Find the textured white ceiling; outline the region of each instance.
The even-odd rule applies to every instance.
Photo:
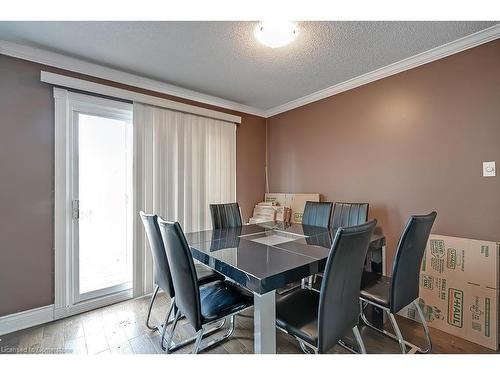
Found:
[[[0,39],[41,48],[115,68],[261,109],[266,110],[436,47],[491,26],[497,22],[299,22],[299,35],[293,43],[280,49],[273,49],[263,46],[255,40],[253,33],[256,22],[0,22]]]

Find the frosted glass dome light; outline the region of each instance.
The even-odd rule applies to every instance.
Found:
[[[273,48],[277,48],[282,47],[292,42],[296,38],[298,31],[296,24],[292,22],[288,21],[263,21],[256,27],[254,32],[257,39],[263,44],[269,47]]]

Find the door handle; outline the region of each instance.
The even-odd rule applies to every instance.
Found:
[[[72,203],[72,217],[74,220],[78,220],[79,218],[79,200],[73,200]]]

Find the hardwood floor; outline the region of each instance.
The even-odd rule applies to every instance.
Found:
[[[144,323],[150,297],[135,299],[35,327],[11,333],[0,337],[0,353],[63,353],[86,354],[148,354],[165,353],[160,349],[159,334],[148,329]],[[233,353],[242,354],[253,353],[253,312],[250,310],[237,316],[235,332],[227,341],[205,352],[220,354]],[[470,342],[431,328],[431,335],[433,343],[433,353],[453,353],[466,354],[499,353]],[[360,328],[368,353],[399,353],[399,345],[367,327]],[[408,341],[423,345],[421,326],[405,318],[397,317],[403,334]],[[298,354],[302,352],[297,342],[289,336],[277,330],[277,353]],[[168,306],[167,298],[161,294],[156,302],[152,315],[152,322],[162,322]],[[176,336],[177,340],[193,335],[194,331],[184,319],[179,322]],[[349,353],[338,345],[330,352],[335,353]],[[189,345],[176,353],[189,353],[193,347]],[[346,338],[348,342],[352,339]]]

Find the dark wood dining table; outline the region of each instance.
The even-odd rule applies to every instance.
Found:
[[[276,329],[275,322],[276,316],[275,307],[277,290],[323,271],[336,230],[331,228],[325,228],[279,222],[268,222],[264,223],[247,225],[239,227],[187,233],[186,237],[194,259],[208,266],[254,294],[254,353],[276,353]],[[381,254],[385,253],[385,236],[373,234],[369,249],[381,249]],[[367,262],[367,267],[371,267],[370,253]]]

